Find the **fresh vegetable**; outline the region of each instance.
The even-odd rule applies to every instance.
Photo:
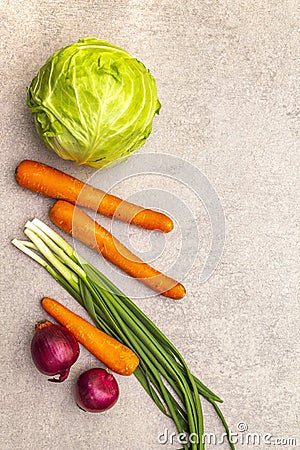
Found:
[[[59,375],[59,379],[53,378],[49,379],[49,381],[58,382],[62,382],[68,377],[71,367],[75,362],[79,355],[79,346],[74,336],[65,328],[45,320],[37,323],[35,331],[31,343],[31,353],[34,364],[40,372],[49,376]]]
[[[119,388],[116,380],[114,376],[106,370],[99,368],[93,368],[86,371],[79,376],[75,386],[75,399],[78,406],[85,411],[94,412],[102,412],[106,411],[115,405],[119,397]]]
[[[37,218],[27,223],[24,232],[31,241],[12,240],[13,244],[45,268],[59,284],[60,284],[86,309],[98,328],[129,347],[139,357],[140,363],[134,374],[143,387],[153,400],[159,409],[167,416],[172,419],[179,433],[195,434],[199,436],[198,443],[191,443],[190,450],[203,450],[204,425],[202,408],[199,394],[205,398],[213,407],[221,420],[228,437],[230,432],[226,421],[217,402],[223,402],[197,378],[190,371],[182,355],[168,339],[140,309],[100,272],[86,261],[59,235]],[[234,444],[229,440],[230,448],[234,450]],[[184,450],[188,450],[188,444],[183,444]]]
[[[65,200],[77,205],[85,207],[107,216],[152,230],[160,230],[164,232],[168,232],[172,230],[174,225],[172,220],[169,217],[162,213],[141,207],[104,192],[69,175],[45,164],[29,160],[24,160],[18,166],[16,170],[16,180],[18,184],[26,188],[52,198]]]
[[[72,160],[78,164],[86,164],[95,168],[99,168],[118,160],[126,158],[143,144],[151,133],[153,117],[159,112],[160,104],[158,99],[155,80],[142,63],[132,57],[124,50],[106,41],[93,38],[85,38],[54,53],[39,71],[27,90],[27,103],[33,115],[38,133],[48,148],[54,151],[64,159]]]
[[[97,328],[78,315],[74,313],[64,306],[55,300],[47,297],[42,299],[42,305],[46,312],[72,333],[77,340],[91,353],[108,367],[115,372],[122,375],[131,375],[137,367],[139,363],[137,356],[127,347],[118,341]]]
[[[94,250],[100,253],[111,262],[120,268],[128,274],[142,282],[155,291],[167,297],[175,299],[179,299],[183,298],[186,292],[184,286],[173,279],[163,274],[150,266],[135,255],[108,231],[95,221],[82,210],[69,203],[62,200],[57,200],[50,210],[49,215],[53,223],[65,232],[79,240]]]

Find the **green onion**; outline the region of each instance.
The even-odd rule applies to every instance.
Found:
[[[37,262],[85,308],[93,321],[101,330],[117,339],[132,349],[139,358],[140,363],[134,374],[142,386],[163,414],[172,419],[179,433],[184,433],[188,435],[195,433],[199,436],[198,443],[184,444],[182,450],[204,450],[204,422],[200,396],[204,397],[213,406],[225,429],[231,449],[234,450],[234,446],[230,441],[230,430],[218,405],[223,401],[209,389],[197,378],[191,373],[184,359],[176,348],[145,314],[106,277],[77,253],[61,236],[38,219],[26,223],[24,233],[31,241],[12,240],[12,244]]]

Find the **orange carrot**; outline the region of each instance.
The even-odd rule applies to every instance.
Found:
[[[173,279],[163,274],[150,266],[134,254],[109,232],[79,208],[69,203],[62,200],[58,200],[49,211],[49,215],[53,223],[70,235],[76,238],[94,250],[100,253],[107,259],[114,264],[133,277],[135,277],[155,291],[167,297],[175,299],[179,299],[183,298],[186,292],[184,286]]]
[[[122,221],[140,226],[144,228],[152,230],[156,229],[165,232],[170,232],[174,226],[173,222],[169,217],[162,213],[141,207],[104,192],[69,175],[45,164],[29,160],[24,160],[18,166],[16,170],[16,180],[21,186],[49,197],[57,199],[62,199],[98,212],[104,215],[115,218]]]
[[[49,314],[63,326],[69,330],[80,343],[111,370],[121,375],[131,375],[137,367],[140,361],[133,351],[115,339],[105,333],[78,315],[74,313],[57,301],[47,297],[42,299],[42,306],[48,314]]]

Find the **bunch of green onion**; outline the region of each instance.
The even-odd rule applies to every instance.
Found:
[[[180,436],[198,436],[197,442],[187,444],[187,439],[183,439],[183,449],[204,450],[204,423],[200,395],[206,399],[214,408],[221,420],[226,432],[230,446],[234,450],[234,446],[230,440],[230,432],[224,417],[217,403],[222,401],[198,379],[192,375],[185,361],[177,349],[143,312],[110,281],[99,271],[85,260],[58,234],[38,219],[26,223],[24,232],[30,241],[25,241],[14,239],[12,243],[46,269],[58,283],[62,285],[87,311],[94,322],[100,329],[129,347],[140,358],[140,363],[134,374],[137,379],[161,411],[167,416],[173,420]]]

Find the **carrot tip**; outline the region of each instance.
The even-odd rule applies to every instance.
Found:
[[[182,284],[178,283],[177,285],[170,289],[164,292],[162,292],[162,295],[170,298],[174,300],[181,300],[186,294],[186,290],[184,286]]]
[[[164,232],[167,233],[171,232],[174,228],[174,225],[173,221],[170,220],[166,225]]]

